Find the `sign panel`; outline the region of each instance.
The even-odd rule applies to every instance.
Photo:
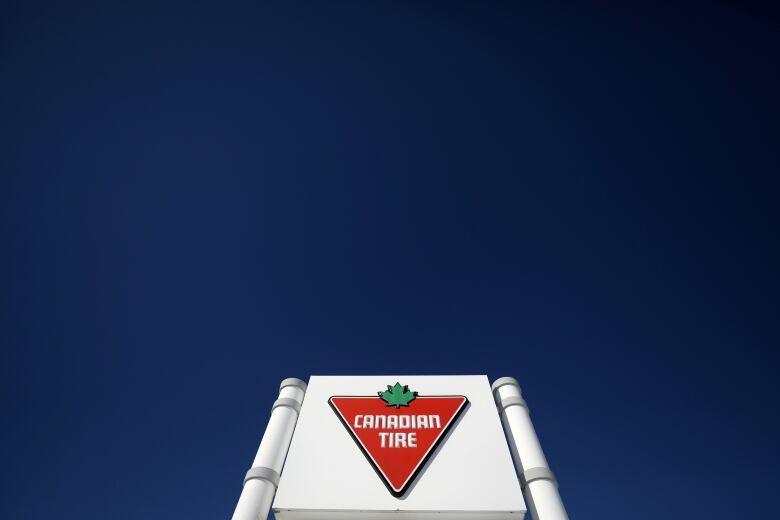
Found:
[[[391,376],[311,376],[273,505],[274,516],[279,520],[314,520],[359,519],[363,520],[436,519],[521,520],[527,510],[486,376]]]

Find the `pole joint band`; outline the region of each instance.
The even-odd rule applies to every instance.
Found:
[[[498,406],[499,410],[499,414],[502,414],[508,407],[517,405],[518,406],[522,406],[528,410],[527,404],[522,397],[516,396],[509,396],[501,400]]]
[[[497,389],[502,386],[507,385],[511,385],[515,386],[520,390],[520,385],[516,379],[511,377],[502,377],[493,382],[491,386],[491,391],[495,394]]]
[[[525,489],[528,484],[536,480],[548,480],[558,486],[558,482],[553,473],[549,468],[543,467],[533,467],[535,468],[530,468],[524,471],[520,474],[521,489]]]
[[[299,414],[301,407],[301,403],[294,399],[288,398],[278,398],[274,403],[272,407],[272,411],[278,407],[288,407],[294,409]]]
[[[247,472],[243,482],[244,486],[248,480],[256,479],[265,480],[273,484],[275,488],[278,487],[280,477],[279,473],[272,469],[267,467],[253,467]]]
[[[283,388],[291,386],[300,388],[305,394],[307,388],[307,384],[300,379],[296,378],[286,378],[281,382],[280,387],[280,392]]]

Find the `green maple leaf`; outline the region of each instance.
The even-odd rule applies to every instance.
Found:
[[[408,385],[401,385],[397,382],[394,386],[387,385],[387,390],[378,392],[379,397],[387,403],[387,406],[394,406],[398,409],[402,406],[409,406],[409,403],[416,398],[418,393],[409,390]]]

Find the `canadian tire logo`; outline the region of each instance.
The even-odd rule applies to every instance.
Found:
[[[333,396],[329,398],[329,404],[390,492],[397,497],[402,497],[468,404],[468,399],[461,395],[424,396],[397,382],[371,396]]]

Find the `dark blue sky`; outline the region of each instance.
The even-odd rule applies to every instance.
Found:
[[[282,377],[344,373],[481,373],[517,376],[573,519],[770,518],[778,485],[778,323],[779,19],[759,3],[717,2],[665,8],[644,4],[544,4],[526,9],[490,3],[208,3],[103,2],[93,4],[4,2],[0,8],[0,418],[0,517],[9,519],[218,519],[231,515]]]

